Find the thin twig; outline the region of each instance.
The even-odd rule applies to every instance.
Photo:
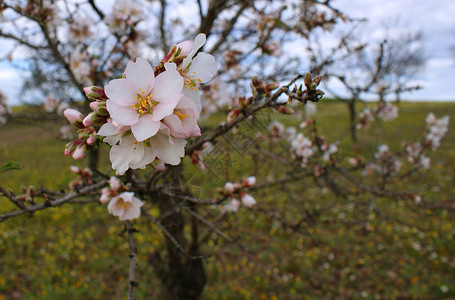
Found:
[[[125,228],[128,234],[128,240],[130,251],[130,256],[129,254],[130,259],[129,274],[128,272],[129,283],[128,300],[133,300],[135,299],[134,294],[134,288],[138,286],[139,282],[135,281],[135,270],[137,258],[137,249],[134,238],[134,233],[137,232],[137,231],[128,220],[125,223]]]
[[[0,216],[0,223],[7,219],[27,213],[31,213],[32,214],[37,211],[49,208],[50,207],[55,207],[60,206],[66,203],[78,203],[85,202],[75,198],[89,194],[89,193],[97,190],[102,187],[109,182],[105,180],[92,185],[88,186],[76,191],[70,193],[64,196],[53,201],[48,201],[34,205],[27,206],[23,209],[6,213]],[[93,202],[98,199],[93,198],[86,201],[89,202]]]

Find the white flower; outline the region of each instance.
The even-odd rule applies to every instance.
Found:
[[[430,167],[430,158],[426,156],[422,155],[420,157],[420,165],[425,169],[429,169]]]
[[[87,39],[93,35],[93,33],[91,30],[94,24],[91,23],[89,19],[80,15],[77,14],[73,16],[73,21],[70,25],[68,34],[68,38],[71,42],[76,43],[84,43]]]
[[[230,182],[226,182],[225,185],[224,189],[229,193],[233,193],[234,191],[234,184]]]
[[[236,199],[231,199],[230,202],[222,206],[221,213],[236,212],[237,212],[240,206],[240,201],[239,201]]]
[[[311,102],[307,102],[304,107],[305,109],[305,115],[307,118],[316,114],[317,110],[317,107],[315,103]]]
[[[140,142],[135,139],[133,135],[126,135],[120,139],[119,143],[112,146],[110,153],[110,160],[112,164],[112,168],[115,170],[117,175],[121,175],[125,173],[129,168],[134,169],[145,168],[145,166],[151,163],[156,157],[152,151],[151,147],[145,142]]]
[[[242,204],[247,207],[250,208],[256,204],[256,202],[254,198],[251,195],[247,194],[243,194],[241,198]]]
[[[111,199],[108,206],[108,212],[115,216],[118,216],[121,221],[127,220],[131,220],[135,219],[139,217],[141,212],[140,208],[143,206],[143,202],[134,196],[134,192],[123,192],[123,193]]]
[[[268,127],[268,131],[270,135],[271,136],[275,138],[280,138],[284,136],[285,132],[285,126],[281,123],[277,121],[274,121],[270,123]]]
[[[398,107],[395,106],[388,103],[384,103],[379,109],[378,116],[385,121],[391,121],[397,118],[398,116]]]
[[[122,185],[120,181],[117,177],[113,176],[111,176],[109,182],[110,189],[115,192],[116,192],[120,189]]]
[[[247,182],[249,186],[250,185],[251,186],[256,184],[256,177],[254,176],[250,176],[247,178]]]
[[[205,34],[201,33],[195,39],[192,43],[190,52],[179,67],[180,73],[185,78],[183,94],[195,101],[199,113],[202,108],[199,92],[199,86],[201,83],[205,83],[211,80],[214,76],[216,74],[217,66],[214,56],[203,52],[200,52],[195,58],[194,56],[201,47],[205,44],[206,40]],[[179,44],[182,50],[188,51],[189,49],[187,40]]]
[[[335,154],[338,150],[338,146],[337,143],[333,143],[329,145],[328,150],[324,152],[322,158],[324,161],[328,161],[329,160],[331,155]]]
[[[180,98],[183,86],[183,80],[177,71],[175,63],[165,63],[166,71],[162,73],[155,78],[153,69],[145,59],[141,58],[137,58],[136,63],[129,62],[125,71],[125,78],[111,80],[105,88],[105,92],[109,99],[105,103],[112,119],[118,124],[124,126],[130,126],[134,136],[138,141],[142,141],[155,135],[160,128],[160,121],[167,116],[173,114],[175,108]]]
[[[46,112],[51,112],[55,111],[59,103],[58,99],[55,98],[49,95],[48,95],[44,104],[44,108]]]
[[[133,26],[144,19],[144,15],[142,6],[138,2],[130,0],[117,0],[114,5],[110,14],[106,18],[106,22],[112,32],[119,34],[126,34],[127,28]]]
[[[87,85],[91,85],[91,80],[89,76],[91,71],[91,68],[88,54],[84,51],[79,44],[71,54],[70,61],[70,67],[73,73],[77,80],[82,82]]]

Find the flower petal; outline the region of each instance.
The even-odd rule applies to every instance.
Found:
[[[177,103],[177,102],[173,103],[160,103],[156,105],[153,109],[152,120],[156,121],[160,121],[161,120],[167,116],[172,115],[174,109]]]
[[[131,61],[128,64],[125,71],[126,79],[133,83],[138,89],[140,88],[148,94],[152,90],[154,83],[155,78],[153,69],[149,63],[143,57],[138,57],[135,63]]]
[[[192,44],[192,49],[189,55],[183,60],[182,65],[182,69],[185,70],[186,68],[192,60],[193,57],[201,47],[205,44],[206,40],[206,35],[202,33],[201,33],[199,34],[198,34]]]
[[[214,56],[206,53],[201,52],[194,58],[190,67],[187,74],[194,75],[195,79],[200,79],[202,83],[205,83],[212,79],[216,73],[217,69],[217,64]]]
[[[134,136],[137,140],[138,141],[142,141],[156,134],[158,131],[160,127],[160,122],[158,121],[153,120],[153,119],[152,115],[146,114],[139,118],[139,119],[137,123],[131,126],[131,129]]]
[[[114,101],[117,105],[124,106],[129,106],[134,104],[138,101],[134,99],[139,91],[139,87],[136,87],[131,81],[121,78],[123,79],[115,79],[110,81],[105,87],[105,93],[110,100]]]
[[[159,134],[151,138],[151,142],[153,151],[157,158],[159,158],[162,162],[173,165],[178,165],[185,153],[184,148],[187,142],[186,140],[178,138],[173,138],[168,136],[164,134]],[[172,143],[169,141],[172,140]]]
[[[152,95],[153,100],[159,101],[161,103],[177,103],[179,97],[183,88],[183,79],[178,72],[174,63],[166,63],[165,65],[166,71],[158,75],[155,80],[155,84],[153,88]]]
[[[183,95],[193,100],[197,107],[197,109],[199,113],[201,112],[202,108],[201,100],[199,91],[193,90],[186,88],[184,88],[183,91]]]
[[[106,103],[106,107],[109,112],[112,119],[120,125],[124,125],[129,126],[134,124],[138,122],[139,116],[139,115],[136,110],[132,108],[129,106],[120,106],[115,103],[111,100],[107,100]]]
[[[154,153],[151,148],[152,147],[144,147],[144,156],[143,156],[141,161],[138,162],[133,164],[131,162],[130,167],[132,169],[142,169],[146,167],[146,166],[154,161],[156,157]]]

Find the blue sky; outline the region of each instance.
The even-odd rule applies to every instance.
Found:
[[[420,74],[416,74],[416,82],[423,86],[422,90],[403,95],[403,98],[413,100],[428,100],[455,101],[455,51],[450,50],[455,47],[455,0],[449,0],[370,0],[334,0],[333,5],[352,17],[366,17],[370,22],[366,30],[374,37],[385,23],[389,23],[399,18],[399,25],[415,31],[419,30],[423,31],[425,53],[427,60],[426,68]],[[0,90],[7,95],[9,104],[18,104],[19,92],[22,83],[20,74],[7,62],[0,62]]]

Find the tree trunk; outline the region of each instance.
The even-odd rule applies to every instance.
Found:
[[[202,259],[194,259],[190,257],[200,255],[197,234],[197,225],[194,221],[192,228],[193,236],[190,247],[188,241],[184,234],[185,218],[180,207],[181,203],[169,196],[161,194],[157,200],[158,207],[160,212],[161,223],[173,238],[174,240],[166,236],[166,254],[164,258],[158,253],[154,253],[148,258],[163,285],[163,299],[169,299],[173,300],[182,299],[194,300],[199,299],[201,295],[206,282],[204,267]],[[181,173],[181,167],[172,167],[171,171],[172,175],[172,185],[179,185],[179,176]],[[176,245],[176,241],[186,253],[185,255]]]
[[[395,100],[397,104],[399,104],[401,100],[401,96],[400,95],[401,93],[397,91],[395,94],[396,98]]]
[[[355,108],[356,101],[356,97],[353,97],[348,103],[349,110],[350,126],[349,124],[350,128],[351,139],[353,143],[356,143],[357,141],[356,128],[356,106]]]

